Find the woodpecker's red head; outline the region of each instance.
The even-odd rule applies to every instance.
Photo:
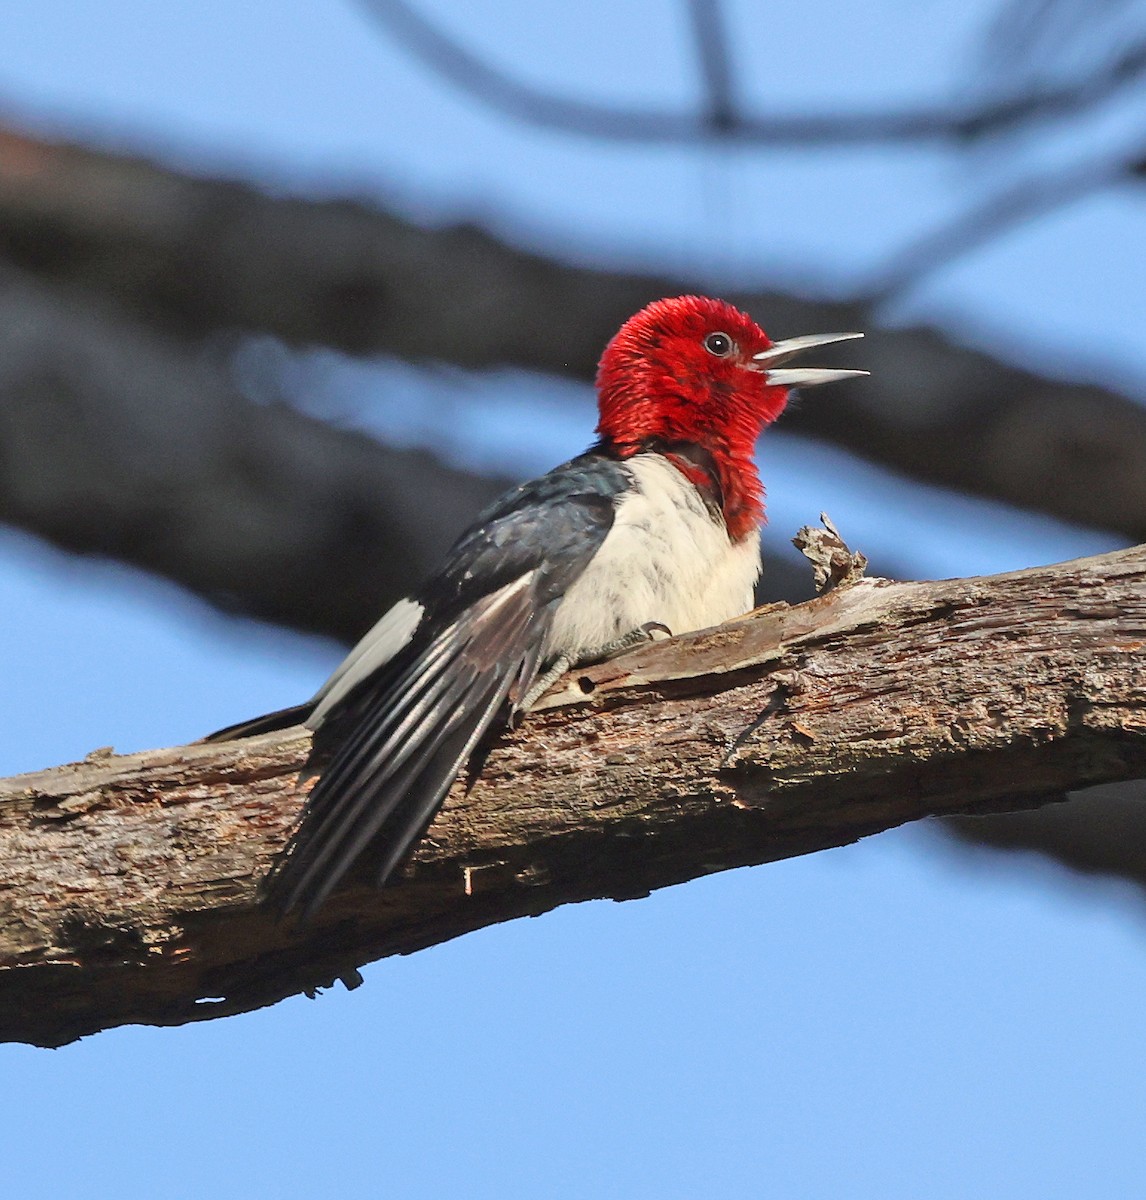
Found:
[[[856,334],[815,335],[774,343],[750,317],[722,300],[689,295],[654,302],[628,320],[607,346],[598,367],[599,435],[622,457],[632,456],[650,442],[695,445],[706,451],[714,463],[730,536],[739,538],[759,524],[763,516],[763,489],[754,465],[754,445],[762,430],[779,416],[787,401],[789,389],[867,373],[818,369],[780,369],[780,365],[805,348],[860,336]],[[677,464],[690,474],[688,462]]]

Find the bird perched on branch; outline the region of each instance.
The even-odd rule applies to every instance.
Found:
[[[717,624],[750,609],[761,564],[758,532],[763,519],[763,488],[754,463],[755,440],[785,407],[790,389],[865,375],[862,371],[787,366],[802,351],[863,335],[853,333],[814,335],[773,342],[750,317],[716,298],[686,296],[654,302],[627,321],[605,349],[598,371],[599,439],[586,453],[503,495],[455,543],[438,572],[414,595],[395,604],[359,643],[308,704],[222,731],[215,738],[243,736],[301,722],[314,732],[311,761],[319,772],[293,840],[268,881],[268,899],[284,913],[295,909],[310,918],[358,859],[365,859],[378,885],[383,884],[416,843],[494,720],[527,710],[560,674],[574,666],[610,657],[660,634],[677,634]]]

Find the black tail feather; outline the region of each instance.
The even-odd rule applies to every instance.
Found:
[[[316,732],[315,753],[332,752],[309,797],[304,815],[289,847],[266,882],[265,897],[283,916],[297,909],[303,921],[309,920],[368,848],[375,880],[381,886],[428,826],[452,784],[487,731],[506,708],[507,692],[535,673],[548,618],[535,610],[531,592],[524,586],[507,597],[492,597],[468,610],[462,619],[444,628],[429,644],[413,645],[394,659],[386,672],[353,697],[342,712],[334,710]]]
[[[226,727],[203,737],[200,742],[218,742],[239,739],[290,728],[305,723],[313,708],[313,703],[307,703],[286,708]]]

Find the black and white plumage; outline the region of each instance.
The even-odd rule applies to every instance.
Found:
[[[797,352],[859,335],[815,335],[773,344],[751,318],[719,300],[682,297],[654,303],[629,320],[605,350],[598,377],[601,441],[591,451],[503,495],[455,544],[437,574],[416,594],[399,602],[375,625],[308,704],[215,734],[233,738],[302,721],[315,733],[309,769],[319,773],[293,840],[269,879],[268,899],[281,910],[312,915],[360,858],[383,884],[422,833],[494,721],[525,709],[560,670],[617,652],[654,626],[678,634],[717,624],[750,609],[761,563],[758,534],[764,495],[752,458],[756,437],[783,409],[790,386],[828,382],[863,372],[784,367]]]
[[[363,638],[308,705],[216,735],[234,737],[301,721],[314,732],[312,761],[324,763],[288,852],[269,879],[268,895],[277,908],[313,914],[358,858],[370,849],[370,873],[382,885],[415,844],[492,722],[518,708],[543,668],[561,656],[577,664],[647,624],[665,625],[675,633],[708,626],[749,609],[761,563],[757,537],[731,542],[711,488],[699,488],[657,451],[622,460],[595,450],[510,491],[484,512],[451,549],[441,569],[415,596],[397,602]]]

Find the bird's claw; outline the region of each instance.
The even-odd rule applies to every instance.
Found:
[[[606,660],[644,644],[671,637],[673,632],[661,622],[649,621],[623,635],[611,642],[584,653],[578,661],[577,666]]]
[[[567,671],[574,668],[604,661],[644,644],[673,637],[671,629],[661,622],[649,621],[606,644],[583,653],[575,661],[566,655],[560,655],[535,681],[514,708],[511,718],[528,711],[539,698]]]

